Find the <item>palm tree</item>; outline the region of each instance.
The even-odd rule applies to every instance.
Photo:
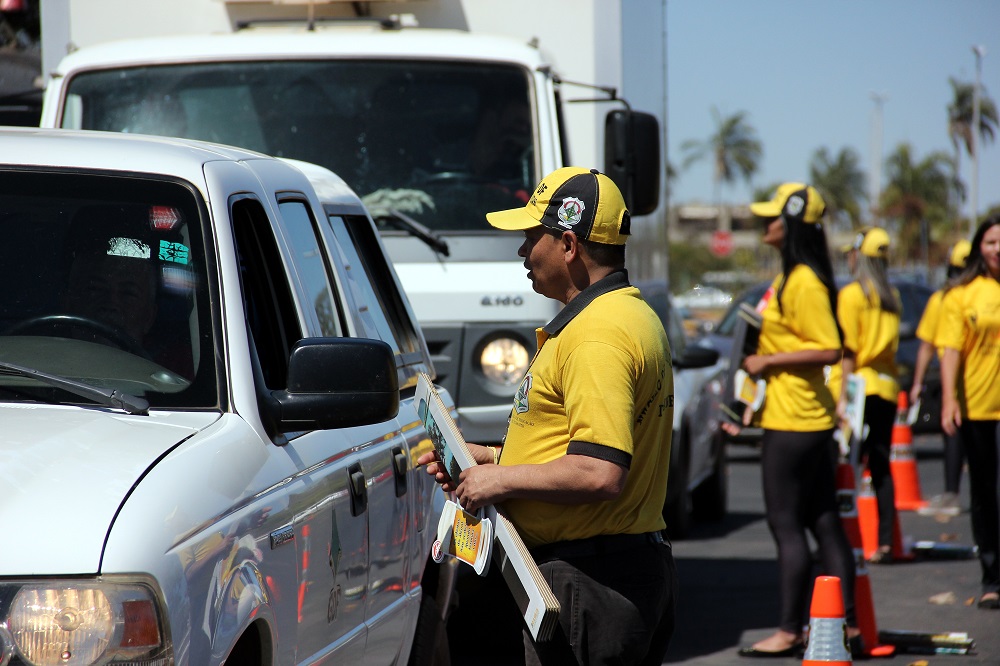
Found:
[[[813,185],[822,195],[827,205],[827,216],[831,221],[844,223],[845,215],[851,229],[859,228],[861,220],[861,202],[866,198],[865,173],[859,165],[860,159],[856,151],[851,148],[844,148],[833,158],[824,146],[815,152],[810,164],[810,178]]]
[[[948,106],[948,133],[955,151],[955,161],[958,166],[962,145],[969,156],[973,154],[973,137],[972,133],[974,92],[975,84],[960,82],[953,78],[948,78],[953,90],[953,100]],[[990,143],[995,137],[999,123],[997,107],[992,99],[981,88],[980,99],[979,137],[984,145]]]
[[[926,244],[947,232],[948,223],[954,213],[952,193],[963,191],[957,178],[954,162],[950,156],[943,152],[934,152],[916,162],[910,144],[902,143],[886,160],[888,184],[882,194],[879,208],[882,216],[894,222],[897,243],[895,251],[898,257],[914,259],[918,248],[923,249],[926,257]]]
[[[714,133],[705,140],[686,140],[680,148],[686,154],[681,168],[687,168],[693,163],[709,157],[713,160],[713,191],[716,205],[720,205],[720,189],[723,184],[732,184],[739,175],[747,183],[757,170],[763,151],[761,142],[756,138],[756,131],[747,121],[747,113],[742,111],[724,118],[715,106],[711,109],[716,129]]]

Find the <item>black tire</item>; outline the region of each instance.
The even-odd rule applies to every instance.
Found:
[[[675,432],[671,452],[671,463],[668,478],[668,485],[666,499],[662,514],[666,524],[666,533],[671,540],[677,540],[684,539],[690,531],[692,520],[692,500],[688,485],[688,467],[687,440],[683,427],[680,433]]]
[[[702,482],[692,493],[693,513],[696,520],[711,522],[719,522],[725,519],[727,511],[728,489],[728,472],[725,447],[721,437],[717,436],[717,445],[716,458],[711,475]]]
[[[408,662],[409,666],[451,666],[450,649],[447,628],[447,619],[452,608],[442,609],[442,603],[450,605],[455,601],[452,594],[443,593],[447,600],[439,601],[438,596],[444,587],[450,590],[454,585],[455,566],[441,565],[428,561],[422,582],[422,592],[417,624],[414,633],[413,642]]]

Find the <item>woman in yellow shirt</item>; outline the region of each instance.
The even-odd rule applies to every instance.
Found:
[[[884,229],[876,227],[859,234],[847,260],[857,279],[844,287],[838,295],[837,316],[843,335],[842,378],[854,373],[863,378],[865,387],[864,423],[867,427],[867,436],[861,435],[860,454],[866,458],[877,500],[879,546],[868,560],[873,563],[891,562],[895,515],[893,478],[890,469],[890,448],[899,388],[895,358],[898,347],[900,314],[902,309],[898,294],[891,286],[887,275],[890,238]],[[839,419],[846,419],[847,395],[847,382],[842,380],[837,410]]]
[[[942,301],[942,316],[935,343],[945,351],[941,360],[942,395],[942,428],[949,436],[960,430],[968,461],[970,480],[970,514],[982,572],[979,608],[1000,609],[1000,511],[998,493],[998,442],[1000,438],[1000,393],[996,381],[1000,368],[1000,214],[994,214],[979,226],[974,236],[965,269],[951,284]]]
[[[779,657],[795,655],[803,646],[802,626],[808,621],[807,601],[813,584],[812,560],[807,534],[811,532],[817,541],[824,572],[841,578],[849,637],[856,652],[861,646],[854,614],[855,562],[838,513],[835,478],[836,448],[833,438],[836,401],[825,383],[824,366],[840,361],[841,339],[834,313],[836,292],[826,239],[821,221],[826,206],[815,188],[799,183],[782,184],[771,201],[752,204],[750,210],[766,224],[762,241],[781,251],[782,268],[758,309],[762,317],[757,352],[745,358],[743,368],[752,376],[762,377],[767,385],[759,423],[764,429],[761,458],[762,480],[767,522],[777,545],[781,604],[780,623],[775,634],[739,651],[743,657]],[[735,435],[739,426],[725,425],[726,430]],[[748,425],[753,413],[744,414],[744,424]]]

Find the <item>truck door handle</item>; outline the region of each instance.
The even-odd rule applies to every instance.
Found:
[[[360,463],[355,463],[348,468],[350,497],[351,497],[351,512],[352,516],[358,516],[365,512],[367,508],[367,488],[365,476]]]
[[[407,486],[408,458],[399,445],[391,449],[391,453],[395,480],[395,491],[396,497],[401,497],[407,493]]]

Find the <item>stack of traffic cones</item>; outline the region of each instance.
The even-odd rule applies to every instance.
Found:
[[[808,643],[802,666],[842,666],[853,663],[848,644],[844,605],[840,578],[832,576],[821,576],[816,579],[811,604]]]
[[[866,566],[867,556],[863,554],[862,539],[862,532],[859,526],[860,497],[856,503],[853,468],[845,461],[841,461],[837,469],[837,494],[841,521],[853,551],[856,569],[855,576],[855,612],[863,643],[866,656],[879,657],[891,656],[896,650],[892,645],[879,645],[879,634],[876,621],[871,585]],[[877,522],[875,538],[877,547]]]
[[[899,510],[916,510],[928,505],[922,497],[918,473],[915,459],[912,448],[912,432],[908,422],[908,401],[906,392],[901,391],[898,396],[896,420],[892,432],[890,455],[890,469],[895,488],[895,507]]]

